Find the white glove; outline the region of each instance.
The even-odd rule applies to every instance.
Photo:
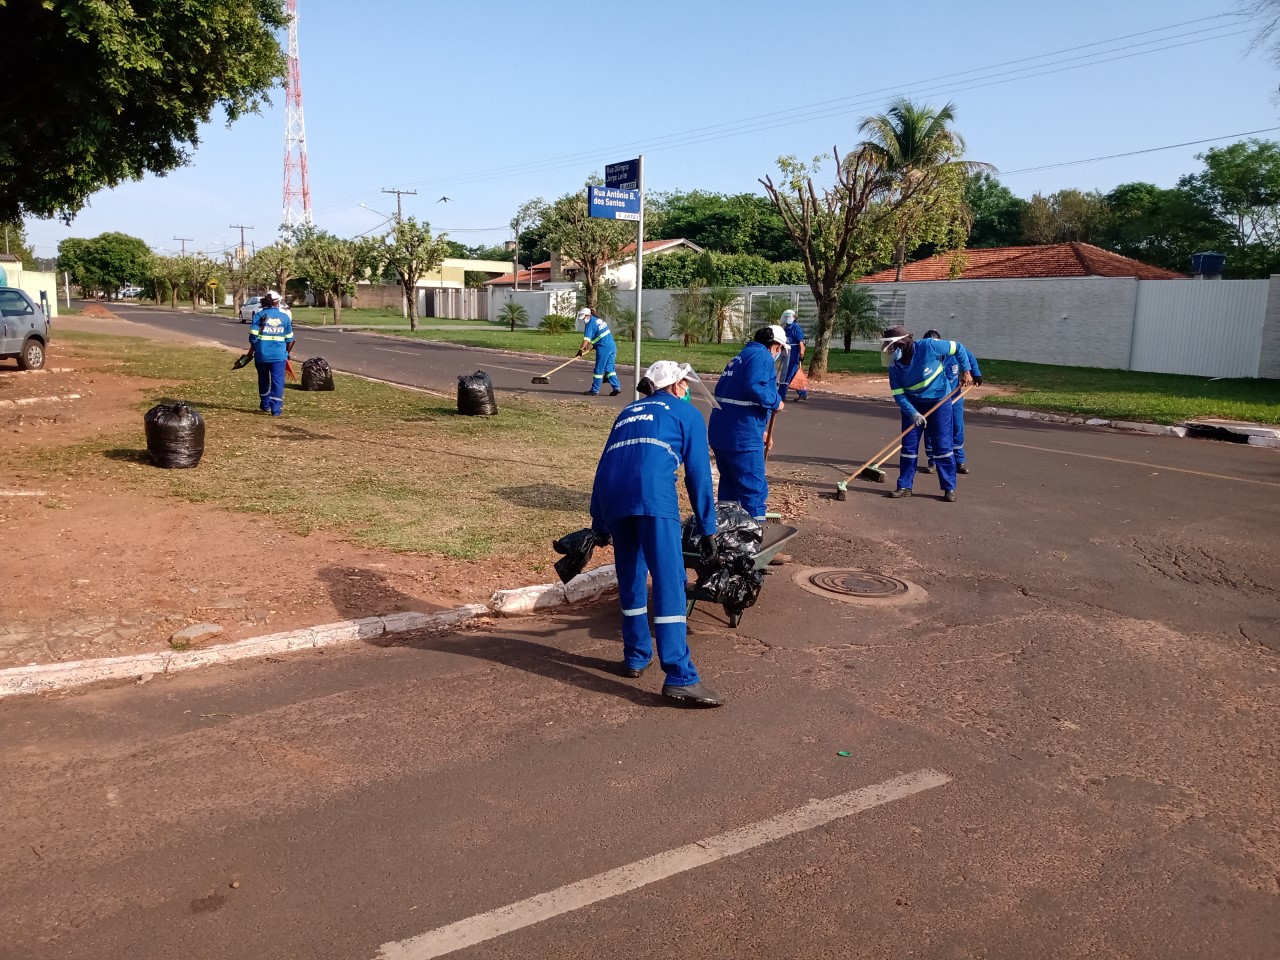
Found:
[[[913,417],[913,423],[917,428],[924,429],[927,424],[927,419],[922,413],[916,412]]]

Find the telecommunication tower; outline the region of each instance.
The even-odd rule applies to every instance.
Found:
[[[288,77],[286,91],[286,114],[283,204],[283,226],[313,226],[312,208],[309,184],[297,26],[297,0],[287,0],[289,18],[287,55],[288,59]]]

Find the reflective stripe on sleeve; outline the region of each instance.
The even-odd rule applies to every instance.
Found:
[[[891,394],[897,396],[895,395],[900,395],[904,393],[904,388],[896,388],[891,390]]]

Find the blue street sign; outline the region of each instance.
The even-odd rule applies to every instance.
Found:
[[[639,190],[594,186],[588,186],[589,217],[596,218],[630,221],[640,221],[641,195]]]
[[[635,190],[639,188],[639,159],[637,159],[606,165],[605,181],[607,186],[624,190]]]

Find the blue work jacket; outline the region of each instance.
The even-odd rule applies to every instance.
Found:
[[[969,371],[974,378],[982,376],[976,357],[971,353],[965,345],[957,342],[957,350],[955,354],[944,361],[944,373],[948,382],[948,392],[953,391],[960,385],[960,375],[962,371]]]
[[[256,360],[267,363],[286,360],[288,356],[288,344],[293,342],[294,338],[291,321],[288,315],[275,308],[267,308],[256,313],[253,317],[249,332],[249,341]]]
[[[591,503],[593,529],[609,531],[614,520],[639,515],[681,521],[681,510],[676,487],[676,473],[683,464],[687,494],[704,535],[715,535],[717,526],[706,429],[701,413],[691,404],[682,402],[664,390],[626,405],[614,422],[595,474]]]
[[[764,450],[763,436],[771,413],[779,407],[781,400],[778,388],[778,374],[769,347],[752,340],[727,364],[715,388],[715,395],[721,407],[711,412],[708,431],[711,448],[729,451]]]
[[[598,352],[616,352],[616,344],[607,322],[602,318],[593,315],[584,327],[583,338],[591,343],[592,347]]]
[[[797,321],[793,320],[784,327],[785,334],[790,350],[790,358],[791,362],[796,362],[799,356],[798,347],[805,343],[805,334],[801,326]]]
[[[918,410],[911,400],[928,401],[930,405],[948,395],[951,390],[945,368],[949,358],[960,357],[960,351],[967,349],[956,341],[929,338],[914,342],[911,363],[905,363],[898,357],[889,366],[889,383],[894,400],[906,415],[914,415]]]

